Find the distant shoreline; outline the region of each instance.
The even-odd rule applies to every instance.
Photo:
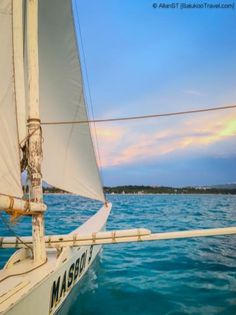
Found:
[[[144,196],[165,195],[232,195],[230,196],[236,195],[236,193],[200,193],[146,193],[142,194],[132,193],[124,193],[126,194],[118,193],[113,193],[115,194],[110,193],[106,193],[106,195],[112,195],[117,196],[115,195],[128,196]],[[63,195],[80,196],[75,194],[66,192],[58,193],[51,193],[45,192],[44,195]]]
[[[219,194],[222,195],[236,195],[236,184],[231,184],[229,185],[224,185],[217,187],[218,186],[208,187],[176,187],[154,186],[140,186],[134,185],[124,186],[108,187],[104,187],[105,194],[114,195],[185,195],[189,194],[200,195],[198,194],[206,195],[210,195],[208,194],[215,195]],[[44,187],[44,193],[47,194],[71,194],[64,191],[53,187]]]

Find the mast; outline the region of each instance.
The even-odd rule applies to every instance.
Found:
[[[28,130],[29,140],[28,147],[29,151],[28,160],[28,170],[30,182],[30,199],[34,202],[42,203],[43,199],[42,186],[41,161],[42,161],[42,142],[41,125],[39,111],[39,78],[38,55],[38,0],[27,0],[27,47],[28,69]],[[44,233],[44,213],[39,211],[39,214],[32,215],[32,228],[33,244],[34,262],[41,263],[46,260],[46,255]]]

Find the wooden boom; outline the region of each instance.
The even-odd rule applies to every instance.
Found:
[[[144,228],[136,229],[124,230],[101,232],[84,235],[54,235],[45,237],[45,241],[46,247],[50,248],[73,247],[83,246],[88,245],[92,245],[113,244],[134,242],[147,241],[153,241],[173,239],[188,238],[211,236],[215,236],[236,234],[236,227],[228,227],[224,228],[205,229],[195,230],[181,231],[173,232],[153,233],[149,230]],[[32,237],[21,237],[21,242],[15,237],[0,237],[0,248],[20,248],[30,246],[32,245]]]
[[[6,211],[6,212],[10,214],[14,212],[17,212],[22,215],[30,215],[33,213],[43,212],[46,211],[47,207],[44,203],[32,202],[27,200],[5,195],[0,195],[0,210]]]

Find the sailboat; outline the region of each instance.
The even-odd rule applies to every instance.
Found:
[[[105,231],[107,222],[112,206],[105,198],[95,156],[85,104],[80,60],[77,45],[72,0],[0,0],[0,40],[1,44],[0,57],[0,143],[1,147],[0,162],[0,209],[8,214],[14,219],[20,216],[32,216],[32,236],[22,237],[15,235],[11,237],[0,237],[0,248],[17,248],[0,272],[0,314],[41,314],[55,314],[59,309],[73,288],[80,280],[89,268],[98,254],[103,244],[116,244],[122,242],[135,242],[179,238],[231,234],[236,234],[236,227],[163,233],[154,233],[144,228],[115,231]],[[44,227],[44,215],[47,208],[43,200],[42,180],[65,191],[85,197],[101,201],[103,205],[100,210],[83,224],[69,234],[45,236]],[[22,188],[21,173],[26,171],[29,184],[29,195],[24,197]],[[40,123],[47,120],[72,122],[67,124],[59,124],[52,127]],[[72,124],[80,119],[83,124]]]
[[[54,313],[60,306],[72,287],[76,284],[92,263],[102,246],[93,246],[57,248],[45,248],[44,235],[44,212],[47,208],[43,202],[42,179],[55,186],[75,194],[102,201],[105,205],[91,219],[71,233],[72,235],[96,232],[103,230],[111,209],[111,204],[105,204],[105,199],[97,166],[88,124],[41,129],[40,120],[49,118],[74,120],[80,118],[87,120],[87,116],[83,92],[81,70],[77,48],[72,5],[72,1],[58,0],[23,1],[19,0],[0,0],[0,32],[1,50],[0,83],[1,87],[0,102],[1,106],[0,139],[1,146],[0,169],[0,177],[1,207],[13,216],[22,215],[32,215],[32,224],[33,246],[20,249],[11,257],[0,274],[0,313],[15,314],[43,314]],[[20,175],[23,170],[27,171],[30,184],[29,199],[24,201]],[[40,299],[40,308],[36,306]]]

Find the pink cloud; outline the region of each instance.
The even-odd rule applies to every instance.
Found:
[[[236,135],[236,118],[234,118],[231,111],[210,113],[206,115],[186,116],[180,119],[166,119],[165,124],[160,123],[160,120],[152,121],[145,120],[135,123],[121,123],[118,125],[98,125],[96,126],[101,158],[103,167],[107,167],[135,162],[146,161],[151,158],[159,159],[160,158],[176,152],[184,154],[185,151],[191,149],[200,150],[209,146],[213,143],[219,142],[225,139]],[[164,124],[166,128],[163,130]]]

